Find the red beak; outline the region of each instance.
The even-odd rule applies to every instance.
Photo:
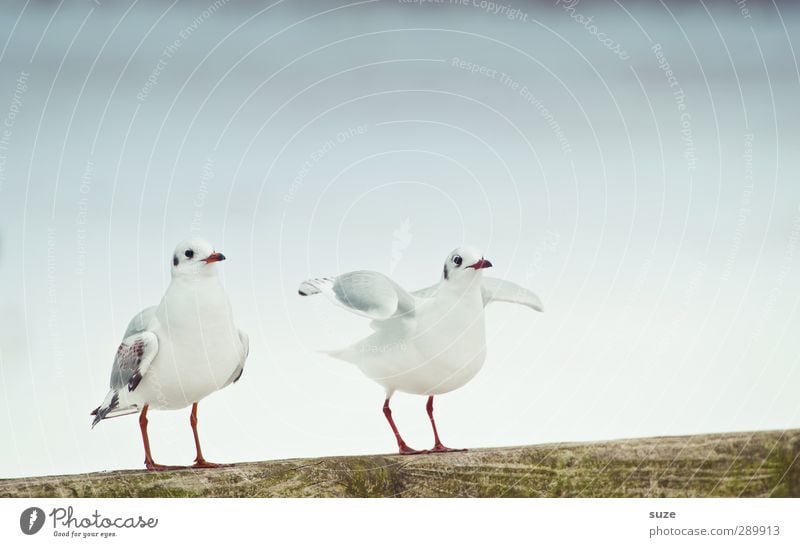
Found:
[[[477,261],[477,262],[470,266],[467,267],[472,268],[473,268],[477,270],[487,268],[489,268],[493,266],[491,262],[482,258],[481,259]]]
[[[221,253],[217,253],[215,252],[210,255],[205,259],[202,260],[208,264],[223,261],[227,258]]]

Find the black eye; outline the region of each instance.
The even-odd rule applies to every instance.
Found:
[[[457,266],[460,267],[463,261],[461,256],[457,255],[455,255],[452,259],[453,263]]]
[[[175,256],[174,254],[173,259],[173,264],[176,268],[177,267],[179,263],[179,260],[176,254]]]
[[[190,259],[194,256],[194,251],[190,249],[185,251],[185,256]]]

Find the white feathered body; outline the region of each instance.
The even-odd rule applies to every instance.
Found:
[[[458,389],[470,381],[482,369],[486,356],[486,341],[483,300],[480,287],[480,277],[476,275],[475,282],[457,288],[441,285],[431,298],[416,298],[415,313],[372,323],[377,332],[342,350],[328,352],[334,357],[356,364],[366,376],[383,386],[389,392],[398,391],[422,395],[439,395]]]
[[[512,282],[483,276],[483,269],[493,266],[477,249],[460,246],[446,258],[439,283],[410,293],[382,273],[365,270],[352,271],[333,277],[312,278],[301,283],[297,291],[302,296],[322,294],[332,302],[352,312],[372,319],[373,334],[343,349],[325,352],[334,357],[357,365],[364,374],[385,388],[387,399],[396,391],[429,396],[444,394],[462,387],[477,375],[486,360],[485,306],[491,302],[511,302],[542,311],[541,301],[534,293]]]
[[[239,332],[234,323],[230,302],[217,276],[188,280],[174,278],[159,306],[151,313],[143,312],[142,316],[134,319],[145,323],[145,329],[158,337],[158,352],[135,391],[120,390],[120,408],[132,405],[140,407],[145,404],[157,409],[181,409],[234,382],[246,358],[246,350]]]

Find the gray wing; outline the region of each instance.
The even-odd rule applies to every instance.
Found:
[[[153,306],[143,310],[135,316],[130,322],[123,337],[123,339],[127,338],[131,336],[148,330],[150,322],[155,316],[158,306]]]
[[[512,282],[494,278],[484,277],[482,281],[482,292],[484,301],[484,305],[497,301],[520,304],[531,308],[540,312],[544,311],[543,304],[537,295],[525,288]]]
[[[307,296],[321,293],[338,305],[360,315],[379,321],[398,316],[413,314],[415,307],[415,298],[385,275],[371,271],[355,271],[332,278],[320,278],[308,280],[301,284],[298,291],[301,296]]]
[[[123,390],[134,391],[146,373],[153,359],[158,351],[158,339],[154,333],[147,331],[142,331],[125,337],[118,349],[112,368],[109,391],[101,405],[94,409],[91,413],[94,417],[92,427],[96,426],[103,419],[129,414],[139,410],[135,405],[120,407],[120,401],[119,392]],[[138,314],[127,328],[129,332],[135,327],[134,322],[143,314]]]
[[[110,383],[111,390],[118,391],[125,388],[129,391],[134,391],[145,374],[158,351],[158,340],[154,332],[144,331],[125,338],[119,347],[112,368]]]

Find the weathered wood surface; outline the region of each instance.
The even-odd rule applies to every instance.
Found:
[[[652,438],[590,443],[576,443],[472,450],[459,453],[406,456],[385,455],[334,457],[244,463],[218,469],[153,472],[138,470],[0,480],[0,497],[376,497],[737,497],[800,497],[800,430]]]

